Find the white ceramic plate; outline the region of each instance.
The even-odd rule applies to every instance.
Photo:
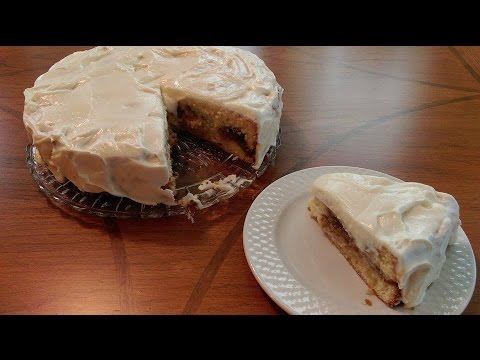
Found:
[[[290,314],[461,314],[469,303],[475,286],[476,270],[474,255],[469,240],[464,232],[460,227],[457,243],[448,247],[446,260],[439,279],[428,288],[423,302],[412,310],[399,306],[393,309],[388,307],[374,295],[370,294],[366,285],[343,257],[324,235],[319,226],[308,214],[307,203],[311,196],[310,189],[312,182],[320,175],[336,172],[346,172],[384,176],[401,181],[388,175],[371,170],[351,167],[326,166],[306,169],[284,176],[270,185],[256,198],[248,212],[244,226],[244,251],[250,267],[256,279],[268,295],[281,307]],[[370,300],[371,306],[366,304],[365,299]]]

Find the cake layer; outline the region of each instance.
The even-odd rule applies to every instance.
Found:
[[[383,302],[392,307],[398,304],[401,300],[401,292],[396,283],[388,278],[379,268],[372,263],[372,259],[365,253],[359,250],[354,241],[348,234],[338,220],[328,208],[317,199],[313,198],[309,203],[308,208],[312,218],[317,221],[328,238],[337,248],[367,285]]]
[[[257,144],[257,124],[249,119],[241,115],[230,110],[223,109],[217,106],[188,99],[179,101],[177,111],[177,116],[170,114],[168,115],[169,123],[174,129],[186,131],[200,138],[210,142],[216,145],[227,152],[231,153],[244,161],[251,163],[255,163],[255,155]]]
[[[420,183],[398,182],[382,177],[344,173],[322,175],[314,182],[312,190],[316,198],[331,210],[354,241],[357,248],[379,264],[384,263],[384,272],[387,277],[397,282],[402,294],[402,301],[409,307],[416,306],[422,301],[428,286],[439,277],[442,266],[446,260],[445,252],[447,245],[455,241],[459,224],[459,206],[451,195],[435,191],[432,187]],[[382,249],[393,256],[395,260],[382,256]],[[389,264],[395,268],[394,274],[388,270]]]
[[[24,122],[32,142],[39,150],[41,156],[59,181],[69,178],[80,190],[92,192],[106,191],[118,196],[125,196],[145,204],[174,203],[173,192],[167,188],[171,179],[166,110],[174,116],[186,109],[178,105],[189,101],[198,104],[208,104],[210,109],[216,108],[237,116],[254,125],[241,130],[256,138],[243,141],[238,129],[225,129],[225,140],[230,134],[230,150],[234,144],[247,155],[242,158],[259,167],[270,146],[275,145],[282,108],[281,97],[283,90],[277,83],[274,75],[258,57],[246,51],[230,47],[99,47],[71,54],[54,65],[49,71],[38,78],[32,88],[25,90]]]

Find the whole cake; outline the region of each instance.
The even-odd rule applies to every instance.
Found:
[[[210,142],[258,168],[271,145],[275,145],[282,109],[282,88],[263,61],[250,52],[232,47],[97,47],[90,50],[73,53],[57,63],[37,79],[33,87],[25,90],[24,123],[31,141],[37,148],[41,157],[58,181],[69,180],[84,192],[107,192],[117,196],[124,196],[144,204],[175,204],[175,189],[170,156],[169,129],[185,131]]]
[[[389,306],[394,306],[402,302],[408,307],[414,307],[422,302],[427,287],[439,277],[441,269],[446,259],[445,253],[448,244],[455,242],[459,223],[459,207],[456,201],[451,195],[435,191],[432,187],[423,184],[410,182],[398,182],[382,177],[344,173],[334,173],[321,176],[313,184],[312,188],[314,196],[308,205],[311,216],[319,223],[327,236],[376,295]]]

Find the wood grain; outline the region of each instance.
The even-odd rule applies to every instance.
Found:
[[[199,214],[194,225],[182,217],[153,220],[106,220],[63,211],[51,204],[36,188],[25,164],[26,133],[22,124],[23,91],[55,62],[72,52],[85,48],[67,47],[2,47],[0,54],[0,313],[43,314],[117,314],[121,313],[142,314],[283,314],[282,310],[263,292],[251,273],[243,253],[242,232],[245,215],[254,198],[269,184],[281,176],[302,168],[327,165],[359,166],[385,172],[406,180],[423,182],[454,195],[460,203],[462,223],[476,254],[480,251],[479,227],[480,199],[480,47],[247,47],[262,57],[285,89],[282,123],[282,144],[275,164],[253,185],[226,203]],[[475,292],[466,314],[480,314],[480,295],[478,281]]]

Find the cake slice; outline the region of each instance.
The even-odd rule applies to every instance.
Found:
[[[408,307],[414,307],[421,303],[430,284],[439,278],[441,269],[446,259],[445,252],[448,244],[455,242],[459,224],[459,207],[455,199],[449,194],[438,192],[428,185],[410,182],[396,182],[384,177],[343,173],[334,173],[321,176],[314,181],[312,189],[314,196],[310,201],[308,207],[311,217],[318,222],[329,240],[334,244],[368,286],[383,302],[392,307],[401,303]]]

